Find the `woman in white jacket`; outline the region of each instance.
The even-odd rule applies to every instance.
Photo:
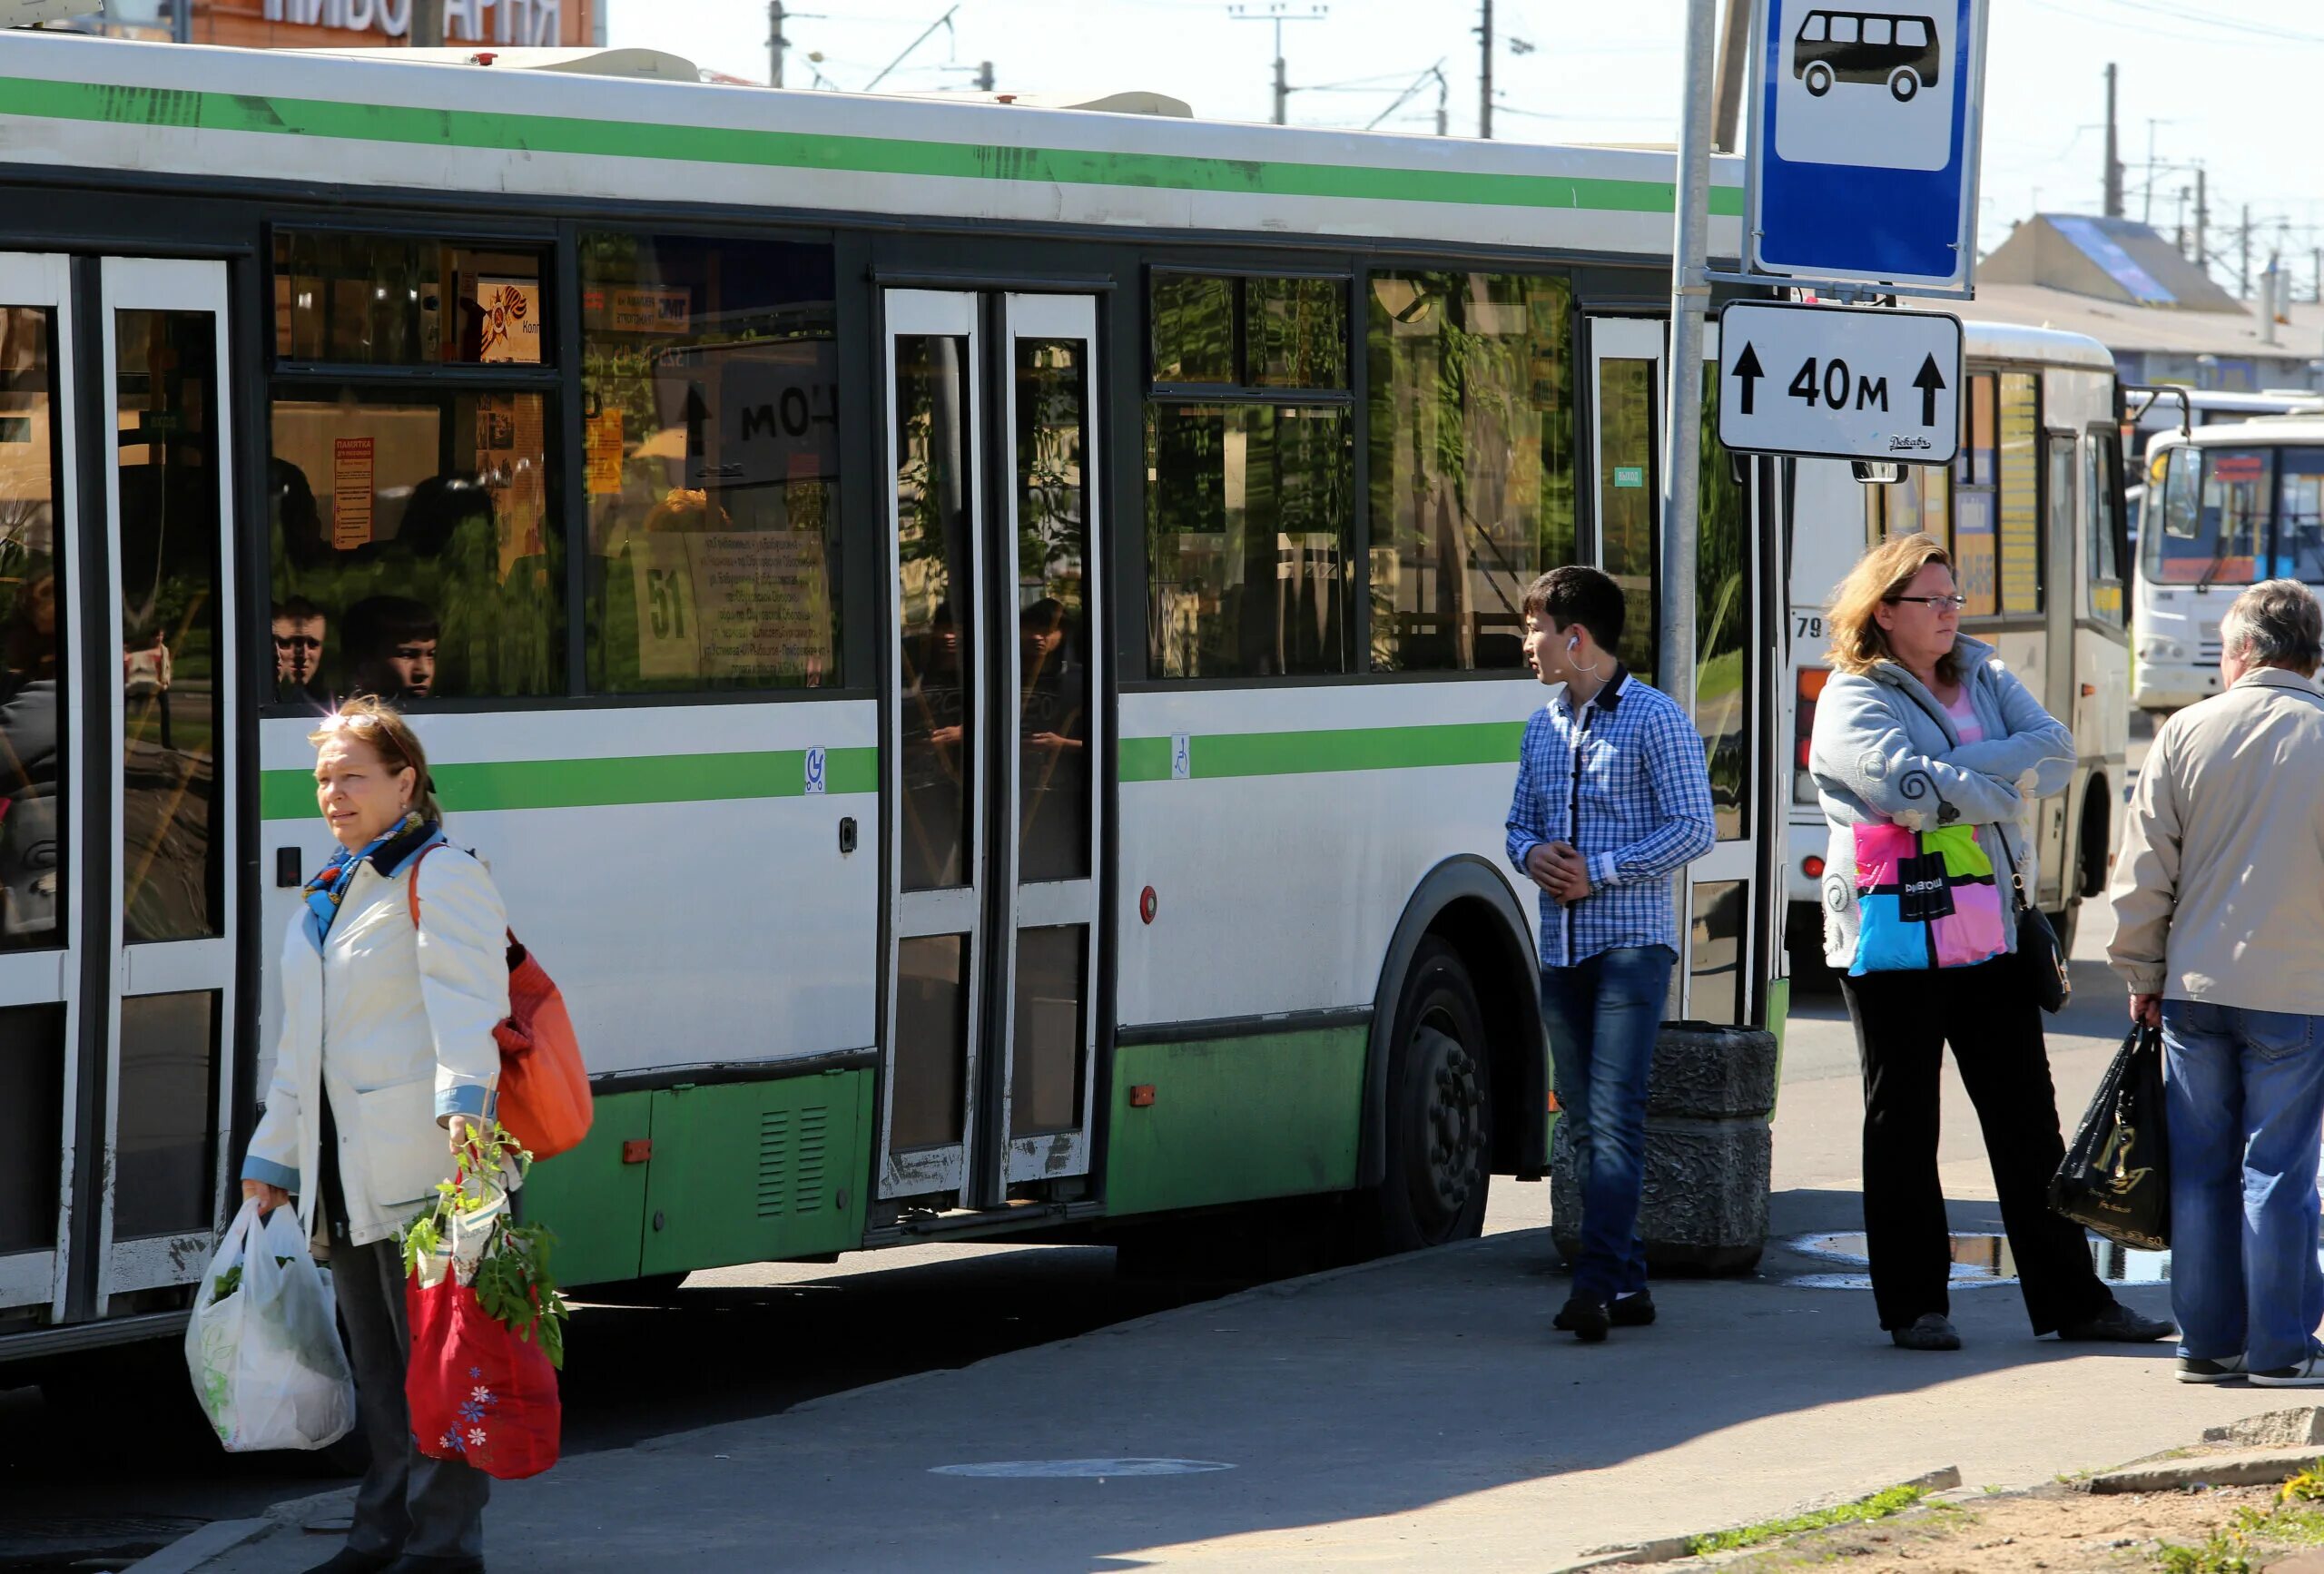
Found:
[[[481,1519],[490,1479],[462,1462],[420,1457],[413,1448],[403,1387],[409,1349],[399,1232],[455,1169],[454,1155],[487,1118],[500,1064],[493,1029],[508,1013],[505,910],[491,880],[476,859],[454,849],[426,860],[423,929],[415,933],[409,887],[416,854],[445,839],[423,750],[406,721],[386,703],[360,697],[348,702],[314,733],[318,803],[341,850],[310,882],[282,948],[283,1024],[265,1107],[242,1168],[242,1191],[268,1211],[293,1197],[311,1237],[320,1210],[372,1462],[358,1494],[348,1545],[310,1574],[460,1574],[481,1569]]]

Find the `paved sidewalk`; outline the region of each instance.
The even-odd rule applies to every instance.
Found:
[[[1954,1298],[1968,1349],[1954,1355],[1899,1352],[1876,1330],[1867,1294],[1791,1288],[1776,1274],[1830,1267],[1771,1254],[1760,1280],[1658,1284],[1661,1323],[1584,1348],[1547,1325],[1564,1291],[1543,1232],[1523,1231],[1168,1312],[1066,1342],[822,1400],[784,1413],[575,1459],[538,1480],[499,1486],[487,1523],[490,1565],[499,1574],[603,1571],[1204,1569],[1555,1569],[1599,1546],[1753,1521],[1811,1500],[1850,1496],[1956,1464],[1967,1484],[2022,1485],[2193,1441],[2203,1427],[2282,1407],[2286,1395],[2172,1382],[2169,1347],[2066,1346],[2031,1339],[2014,1287],[1974,1289]],[[931,1473],[947,1465],[1113,1457],[1188,1459],[1233,1468],[1146,1479],[996,1479]],[[326,1557],[337,1539],[284,1526],[196,1566],[209,1574],[290,1574]],[[2163,1289],[2122,1292],[2142,1311],[2167,1313]],[[667,1353],[674,1382],[704,1382],[677,1348]],[[767,1361],[813,1360],[813,1351],[769,1348]]]

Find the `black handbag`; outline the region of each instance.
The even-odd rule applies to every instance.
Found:
[[[1998,823],[1994,827],[2012,875],[2016,929],[2016,957],[2037,1002],[2044,1011],[2053,1015],[2061,1012],[2071,1000],[2072,984],[2064,949],[2043,911],[2028,901],[2005,832]]]
[[[2052,1209],[2110,1240],[2132,1248],[2159,1251],[2169,1247],[2171,1232],[2170,1169],[2161,1032],[2142,1025],[2133,1028],[2103,1077],[2049,1190]]]

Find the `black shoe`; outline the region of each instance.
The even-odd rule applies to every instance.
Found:
[[[1656,1320],[1657,1311],[1649,1292],[1643,1291],[1618,1297],[1609,1306],[1609,1321],[1613,1327],[1641,1327],[1652,1324]]]
[[[1581,1292],[1575,1292],[1554,1318],[1555,1328],[1572,1332],[1581,1343],[1597,1343],[1605,1341],[1612,1321],[1606,1303]]]
[[[2173,1335],[2175,1329],[2170,1321],[2143,1317],[2119,1302],[2112,1302],[2097,1315],[2061,1327],[2058,1337],[2064,1342],[2148,1343]]]
[[[406,1554],[385,1567],[381,1574],[485,1574],[486,1566],[482,1559],[449,1558]]]
[[[1892,1340],[1899,1348],[1925,1351],[1957,1351],[1962,1343],[1959,1334],[1948,1319],[1938,1313],[1925,1313],[1908,1327],[1892,1330]]]
[[[366,1552],[343,1547],[339,1552],[324,1562],[306,1570],[304,1574],[380,1574],[398,1560],[398,1554],[383,1552]]]

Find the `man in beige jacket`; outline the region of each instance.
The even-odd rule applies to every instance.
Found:
[[[2324,614],[2305,585],[2280,578],[2250,587],[2221,620],[2223,692],[2177,713],[2162,726],[2139,781],[2110,891],[2118,923],[2109,959],[2130,989],[2132,1019],[2162,1028],[2166,1058],[2175,1313],[2181,1326],[2179,1380],[2211,1383],[2246,1373],[2256,1386],[2324,1387],[2324,1357],[2314,1333],[2324,1314],[2324,1276],[2318,1261],[2319,1136],[2324,1136],[2324,695],[2313,680],[2324,650]]]

